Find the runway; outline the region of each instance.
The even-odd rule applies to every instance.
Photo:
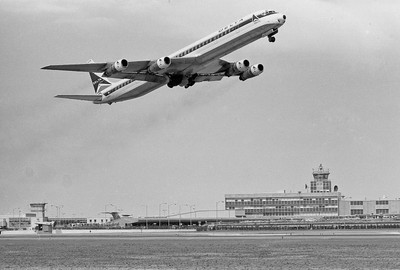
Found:
[[[2,235],[0,241],[0,264],[3,268],[20,269],[138,269],[333,269],[400,269],[400,260],[398,253],[400,246],[400,232],[389,231],[383,232],[370,231],[340,232],[314,232],[257,233],[225,232],[207,232],[131,234],[97,234],[6,236]]]

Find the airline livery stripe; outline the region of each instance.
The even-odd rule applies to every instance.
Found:
[[[262,17],[269,16],[267,15],[275,14],[275,11],[271,11],[261,14],[259,14],[258,17],[254,15],[250,18],[246,20],[241,19],[238,24],[233,24],[233,26],[232,27],[228,26],[220,30],[220,33],[209,39],[201,43],[196,45],[189,49],[177,55],[174,56],[177,57],[182,57],[206,45],[224,36],[229,33],[234,31],[252,22],[257,20]]]
[[[135,81],[136,80],[129,80],[125,82],[106,92],[105,94],[104,92],[104,96],[107,96],[119,89]]]
[[[176,57],[182,57],[204,46],[222,37],[231,32],[240,28],[245,25],[250,24],[248,23],[252,22],[252,19],[247,19],[249,20],[244,21],[238,25],[235,26],[226,30],[211,38],[183,52],[175,56]]]

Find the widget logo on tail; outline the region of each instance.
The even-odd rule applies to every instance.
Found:
[[[109,81],[94,73],[90,72],[90,75],[95,92],[96,93],[97,93],[102,90],[106,88],[111,84]]]

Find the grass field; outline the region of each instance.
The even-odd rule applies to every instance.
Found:
[[[15,237],[0,237],[0,268],[21,269],[83,269],[87,268],[96,269],[251,269],[400,269],[400,234],[364,234],[357,232],[342,234],[321,234],[321,232],[313,232],[305,235],[297,234],[243,234],[229,233],[148,235],[94,235]]]

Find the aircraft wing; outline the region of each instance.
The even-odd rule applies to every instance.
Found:
[[[97,63],[75,64],[55,65],[51,65],[43,67],[42,69],[51,70],[69,71],[86,72],[90,72],[99,73],[107,71],[114,63],[110,62],[104,62],[102,63]],[[143,61],[134,61],[128,62],[127,68],[120,72],[114,73],[108,77],[114,78],[125,79],[130,79],[129,74],[142,72],[147,72],[148,67],[156,60],[145,60]],[[196,62],[196,57],[184,57],[180,58],[171,58],[171,64],[168,69],[168,72],[177,72],[185,69],[191,65]],[[121,74],[126,74],[125,77]]]
[[[166,71],[163,71],[159,74],[153,74],[148,72],[148,67],[155,61],[143,61],[129,62],[127,69],[120,72],[115,73],[110,76],[111,78],[124,79],[131,79],[150,82],[161,83],[163,84],[169,82],[165,74],[168,73],[181,73],[188,69],[195,67],[202,67],[204,63],[201,63],[201,60],[195,57],[184,57],[182,58],[171,58],[171,64]],[[208,63],[206,68],[200,72],[196,73],[196,77],[195,82],[210,81],[216,81],[220,80],[225,76],[225,72],[231,67],[232,63],[221,59],[218,59],[209,63]]]
[[[137,69],[131,68],[131,62],[129,62],[129,66],[126,70],[111,75],[110,78],[127,79],[132,79],[142,81],[152,82],[159,83],[167,83],[168,81],[166,75],[162,74],[151,74],[146,70],[148,69],[137,71]],[[193,82],[214,81],[218,81],[227,75],[224,73],[229,69],[232,63],[226,61],[221,59],[219,59],[211,64],[204,70],[205,72],[196,73],[196,77]],[[171,59],[172,61],[171,65],[168,68],[168,73],[179,73],[190,67],[195,66],[201,65],[196,58],[192,57],[193,58],[185,58]]]
[[[142,81],[152,82],[157,83],[164,84],[168,82],[168,78],[165,76],[164,75],[150,74],[146,72],[133,72],[129,73],[123,72],[125,73],[116,73],[111,76],[112,78],[125,79],[130,79]]]
[[[194,80],[194,82],[213,81],[218,81],[223,79],[226,75],[223,73],[212,73],[208,74],[198,74],[198,75]]]
[[[90,72],[99,73],[104,72],[114,63],[107,62],[103,62],[105,63],[97,63],[75,64],[55,65],[51,65],[43,67],[42,69],[51,70],[69,71],[84,72]],[[129,72],[137,72],[144,69],[148,66],[151,61],[149,60],[147,61],[140,61],[128,62],[129,64],[127,68],[128,73]]]
[[[71,71],[86,72],[90,72],[99,73],[104,71],[107,67],[107,63],[89,63],[85,64],[76,64],[56,65],[51,65],[43,67],[42,69],[51,70]]]

